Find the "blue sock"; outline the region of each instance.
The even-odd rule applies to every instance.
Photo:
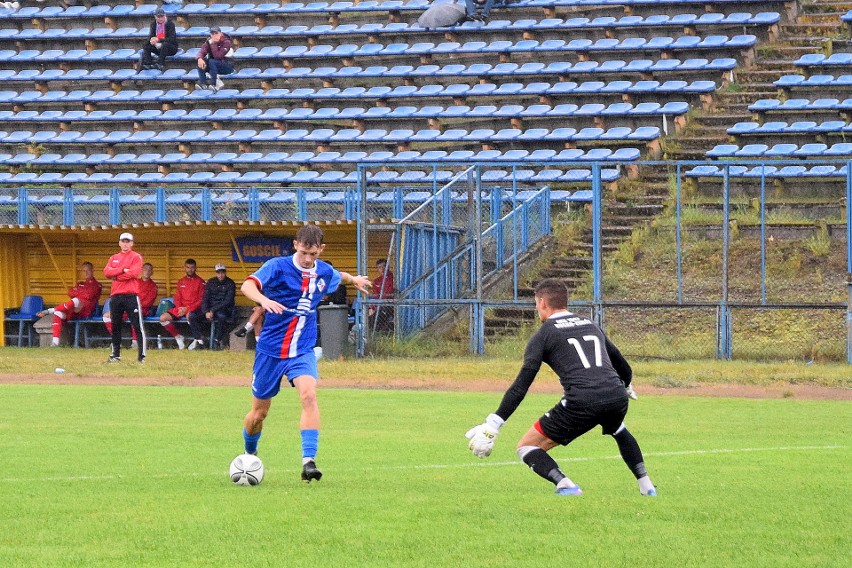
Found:
[[[302,446],[303,454],[303,458],[314,459],[317,453],[318,445],[319,430],[313,429],[305,429],[301,431]]]
[[[257,450],[258,441],[261,436],[261,432],[256,433],[258,434],[249,435],[244,428],[243,431],[243,435],[245,443],[245,452],[249,454],[256,454]]]

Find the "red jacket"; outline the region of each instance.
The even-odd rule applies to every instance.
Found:
[[[379,299],[386,300],[393,299],[395,289],[393,272],[388,269],[387,274],[383,273],[373,280],[372,285],[372,292],[370,297],[374,299]]]
[[[120,252],[111,256],[104,270],[104,275],[108,278],[112,280],[110,295],[125,294],[138,294],[138,287],[139,277],[143,263],[143,259],[141,255],[132,250],[127,252]],[[128,272],[123,272],[126,267]]]
[[[158,295],[158,286],[152,279],[146,280],[140,279],[138,283],[139,294],[139,298],[142,310],[143,317],[147,316]]]
[[[193,277],[185,276],[177,282],[177,288],[174,297],[174,304],[175,308],[187,307],[187,313],[197,310],[200,306],[203,298],[205,287],[205,280],[196,274]]]
[[[90,316],[99,302],[102,292],[102,285],[93,277],[83,281],[79,281],[75,286],[68,288],[68,296],[71,298],[76,298],[80,300],[82,306],[76,317],[82,318],[86,318]]]

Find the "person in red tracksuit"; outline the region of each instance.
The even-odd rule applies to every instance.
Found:
[[[150,263],[144,263],[141,270],[141,276],[138,283],[138,293],[143,320],[148,315],[158,296],[158,285],[152,280],[153,272],[153,265]],[[111,336],[112,331],[111,314],[108,310],[103,315],[104,324]],[[132,337],[131,348],[138,348],[138,338],[135,328],[131,327]]]
[[[160,322],[163,327],[176,341],[179,349],[185,349],[184,336],[180,334],[173,322],[178,319],[186,317],[195,311],[199,317],[204,317],[200,310],[205,288],[205,280],[196,274],[197,265],[195,259],[187,259],[184,264],[184,268],[186,275],[177,282],[176,291],[173,297],[174,307],[160,316]]]
[[[62,328],[64,321],[68,320],[88,318],[96,308],[102,293],[102,285],[93,276],[93,264],[85,261],[81,266],[82,279],[75,286],[68,288],[69,300],[56,306],[38,313],[39,318],[49,314],[53,314],[52,331],[53,336],[51,346],[59,346]]]
[[[129,320],[141,341],[138,341],[138,363],[144,363],[146,354],[146,343],[143,325],[143,315],[138,295],[139,289],[138,283],[143,263],[143,259],[141,255],[132,250],[134,243],[132,233],[122,233],[119,238],[120,252],[111,256],[104,270],[104,275],[112,280],[110,296],[110,307],[112,331],[112,351],[107,362],[112,363],[120,362],[122,324],[125,314],[129,314]]]

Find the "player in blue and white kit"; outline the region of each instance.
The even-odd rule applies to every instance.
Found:
[[[263,329],[257,343],[252,382],[252,408],[245,417],[243,433],[246,453],[256,454],[263,423],[269,411],[272,398],[277,395],[284,377],[298,390],[302,405],[300,424],[303,458],[302,479],[308,482],[321,479],[322,474],[315,464],[319,436],[320,416],[316,394],[318,376],[316,356],[314,352],[317,336],[317,308],[324,296],[335,291],[341,282],[354,285],[361,292],[368,292],[371,282],[366,276],[353,276],[345,272],[339,272],[318,258],[325,248],[322,229],[314,225],[305,225],[297,231],[294,241],[295,253],[291,256],[274,258],[266,262],[242,284],[241,291],[246,297],[258,303],[266,313]]]

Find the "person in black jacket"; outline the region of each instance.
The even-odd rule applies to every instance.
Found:
[[[157,69],[163,71],[166,57],[175,55],[178,50],[178,43],[175,24],[168,19],[163,9],[159,7],[155,12],[155,21],[151,23],[147,40],[142,49],[140,63],[141,69]],[[157,56],[157,62],[152,59]]]
[[[499,430],[514,412],[525,397],[542,364],[546,363],[557,375],[564,392],[562,399],[533,425],[517,444],[517,454],[536,474],[554,484],[558,495],[582,495],[581,488],[565,475],[548,452],[558,445],[567,445],[596,426],[601,425],[602,434],[612,436],[618,446],[622,458],[637,480],[640,495],[656,496],[656,490],[647,473],[640,447],[623,422],[628,410],[628,399],[637,399],[631,385],[633,371],[622,355],[596,324],[567,310],[568,292],[563,282],[557,279],[545,279],[535,287],[535,304],[542,326],[527,344],[522,367],[516,379],[506,392],[498,409],[487,417],[484,423],[469,430],[466,435],[474,456],[482,458],[490,455]]]
[[[234,281],[227,276],[225,264],[217,264],[215,268],[216,276],[207,281],[200,311],[191,313],[188,318],[192,334],[194,339],[187,349],[192,350],[204,347],[203,326],[204,322],[215,323],[215,331],[214,344],[210,347],[216,350],[221,348],[224,339],[230,331],[235,318],[235,299],[236,287]]]

